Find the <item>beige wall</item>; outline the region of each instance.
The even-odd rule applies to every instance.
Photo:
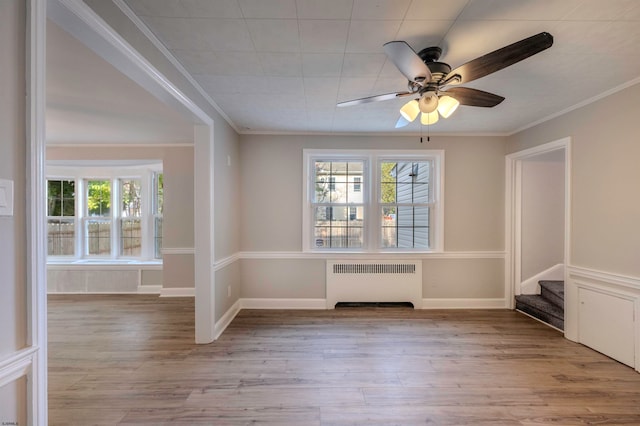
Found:
[[[432,142],[420,144],[418,137],[350,136],[252,136],[246,135],[241,137],[240,152],[242,168],[241,185],[241,224],[240,242],[242,251],[300,251],[302,247],[302,163],[303,149],[445,149],[445,251],[492,251],[504,249],[504,160],[505,139],[498,137],[432,137]]]
[[[164,183],[163,246],[169,252],[164,256],[163,275],[163,288],[194,288],[194,275],[193,254],[177,254],[171,253],[171,249],[183,249],[192,250],[194,246],[194,200],[193,147],[185,143],[185,147],[122,147],[61,147],[51,146],[47,147],[47,160],[161,160],[163,164]]]
[[[523,281],[553,266],[564,262],[564,224],[565,216],[564,203],[565,199],[564,190],[564,183],[565,163],[560,161],[538,161],[534,159],[522,161],[522,206],[521,255],[522,259],[521,274]]]
[[[260,252],[250,259],[243,259],[241,263],[242,298],[325,298],[324,260],[286,258],[288,254],[302,251],[302,221],[303,149],[445,149],[445,252],[501,252],[504,248],[504,163],[505,137],[432,137],[432,142],[420,144],[418,137],[350,136],[265,136],[243,135],[240,142],[240,157],[242,168],[240,192],[241,218],[240,246],[242,252]],[[423,298],[501,298],[504,292],[504,268],[502,259],[484,258],[480,253],[476,259],[472,253],[469,259],[428,259],[423,261]],[[274,252],[276,258],[269,258]]]
[[[0,178],[13,181],[15,194],[13,216],[0,216],[0,359],[11,358],[19,350],[27,347],[27,297],[26,293],[27,275],[26,186],[26,151],[27,144],[25,130],[26,126],[25,105],[26,75],[25,65],[26,3],[20,0],[8,0],[0,2],[0,77]],[[0,420],[26,424],[26,390],[25,379],[21,378],[0,387]]]
[[[571,221],[570,263],[577,266],[640,278],[640,263],[637,258],[640,251],[640,227],[637,222],[640,215],[640,198],[636,197],[640,180],[640,168],[638,164],[640,153],[638,112],[640,108],[640,83],[636,85],[510,137],[506,148],[510,153],[570,136],[572,141],[571,166],[572,191],[571,196]]]

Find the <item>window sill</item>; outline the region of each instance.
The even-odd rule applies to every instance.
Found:
[[[57,259],[53,260],[47,260],[47,266],[50,267],[100,267],[136,269],[143,267],[146,269],[152,269],[161,268],[163,264],[162,260],[146,260],[124,259]]]

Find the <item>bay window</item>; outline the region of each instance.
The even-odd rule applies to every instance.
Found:
[[[66,262],[96,259],[128,259],[135,261],[161,259],[162,232],[163,187],[161,163],[142,167],[49,166],[47,171],[48,211],[48,255],[51,260]]]

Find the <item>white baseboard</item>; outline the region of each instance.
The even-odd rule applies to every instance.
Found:
[[[220,336],[233,320],[240,311],[241,301],[240,299],[234,303],[220,319],[220,320],[215,323],[214,330],[214,340],[217,340]]]
[[[137,293],[140,294],[161,294],[162,290],[162,285],[146,285],[140,286],[140,284],[137,288]]]
[[[507,309],[507,304],[504,298],[455,298],[440,298],[436,299],[422,299],[423,304],[422,309]]]
[[[244,298],[240,300],[240,308],[243,309],[326,309],[326,299],[290,299]]]
[[[244,298],[240,300],[240,309],[326,309],[326,299],[282,299]],[[505,299],[501,298],[491,299],[473,299],[457,298],[455,299],[422,299],[422,309],[506,309],[506,304]]]
[[[160,293],[160,297],[195,297],[195,288],[191,287],[185,288],[162,288]]]

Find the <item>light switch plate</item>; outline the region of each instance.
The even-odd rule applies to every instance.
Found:
[[[13,207],[14,203],[13,188],[13,181],[4,179],[0,179],[0,216],[13,216]]]

